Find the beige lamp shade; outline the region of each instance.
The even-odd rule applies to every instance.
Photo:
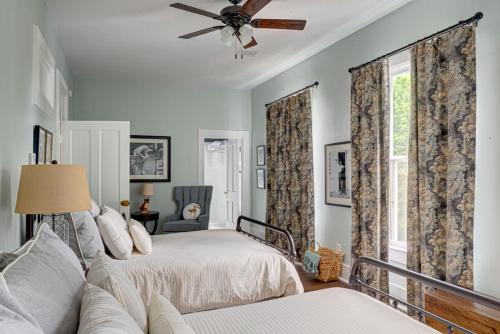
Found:
[[[143,186],[143,190],[142,192],[144,196],[153,196],[155,194],[154,187],[152,183],[145,183]]]
[[[84,166],[74,165],[27,165],[22,167],[15,212],[25,214],[52,214],[90,210],[91,202],[88,184]]]

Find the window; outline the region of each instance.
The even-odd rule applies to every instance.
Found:
[[[390,78],[391,90],[390,136],[390,205],[389,209],[390,217],[390,245],[392,249],[406,250],[407,208],[407,186],[408,164],[409,128],[410,126],[409,121],[411,97],[411,84],[410,67],[408,54],[402,54],[391,60]]]

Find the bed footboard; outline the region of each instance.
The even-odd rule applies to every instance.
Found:
[[[296,251],[293,239],[289,231],[254,219],[249,217],[243,216],[238,217],[236,231],[243,234],[247,236],[279,251],[293,263],[294,263],[296,256]],[[254,225],[260,226],[273,231],[283,236],[287,241],[287,248],[282,248],[273,244],[268,241],[242,229],[242,222],[244,221]]]
[[[421,322],[423,322],[425,317],[429,317],[446,325],[448,333],[454,333],[454,331],[458,331],[469,334],[475,333],[428,311],[417,306],[408,303],[400,299],[371,286],[364,282],[362,278],[361,271],[362,265],[372,266],[413,280],[421,283],[427,287],[442,290],[465,298],[473,302],[481,304],[494,309],[500,309],[500,300],[442,281],[429,277],[419,273],[398,267],[377,259],[369,257],[359,257],[352,267],[349,284],[352,289],[359,291],[363,288],[374,293],[377,298],[385,297],[388,298],[391,305],[396,309],[401,305],[416,312]]]

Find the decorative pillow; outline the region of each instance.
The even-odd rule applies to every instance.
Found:
[[[0,282],[0,333],[5,334],[17,333],[30,334],[43,334],[42,330],[39,326],[38,322],[31,315],[27,313],[17,301],[12,297],[5,284],[5,282]]]
[[[151,237],[149,233],[142,224],[135,220],[131,219],[128,224],[130,234],[133,240],[135,246],[137,250],[143,254],[147,255],[151,254],[152,250],[152,241]]]
[[[105,214],[111,216],[123,229],[127,230],[128,226],[126,221],[123,217],[118,211],[113,208],[106,206],[104,206],[104,208],[102,212],[102,214]]]
[[[147,334],[147,318],[146,309],[137,289],[117,264],[103,252],[99,251],[97,257],[91,266],[87,276],[87,282],[97,286],[105,290],[115,297],[116,299],[136,322],[143,331]]]
[[[89,259],[93,259],[96,255],[98,250],[104,251],[104,246],[96,222],[89,211],[84,211],[82,212],[75,212],[70,214],[76,229],[78,236],[81,248],[84,258]]]
[[[117,217],[117,212],[112,209],[105,207],[103,214],[97,217],[98,228],[104,242],[113,256],[121,260],[129,259],[133,249],[133,242],[127,228],[127,224],[119,214]]]
[[[92,215],[93,218],[95,218],[101,214],[101,209],[97,203],[95,201],[91,199],[91,208],[88,212]]]
[[[183,210],[183,215],[184,219],[189,220],[195,220],[200,216],[201,212],[201,208],[199,204],[197,203],[191,203],[187,205],[186,205]]]
[[[83,293],[82,304],[80,315],[80,326],[78,330],[78,334],[106,334],[110,333],[137,334],[143,334],[143,332],[129,315],[111,294],[102,289],[91,284],[87,284]]]
[[[176,308],[164,297],[154,292],[151,297],[148,316],[149,326],[149,334],[196,334],[193,330],[184,320],[182,316]]]
[[[23,252],[17,252],[14,261],[6,265],[1,274],[11,295],[38,323],[45,334],[73,333],[77,331],[82,292],[85,284],[85,279],[83,271],[78,259],[71,249],[51,230],[48,224],[42,224],[38,230],[35,237],[28,247],[23,247]]]

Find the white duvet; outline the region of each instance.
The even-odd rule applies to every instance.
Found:
[[[340,288],[333,288],[264,302],[225,309],[216,310],[185,315],[184,318],[197,334],[275,334],[279,333],[294,334],[358,334],[362,333],[379,334],[439,334],[435,330],[392,308],[366,295],[356,291]]]
[[[144,301],[148,306],[152,292],[157,292],[169,299],[181,313],[189,313],[251,303],[273,298],[298,294],[303,292],[303,287],[293,264],[277,251],[232,230],[210,230],[153,236],[153,250],[151,255],[133,254],[131,260],[117,261],[138,288]]]

